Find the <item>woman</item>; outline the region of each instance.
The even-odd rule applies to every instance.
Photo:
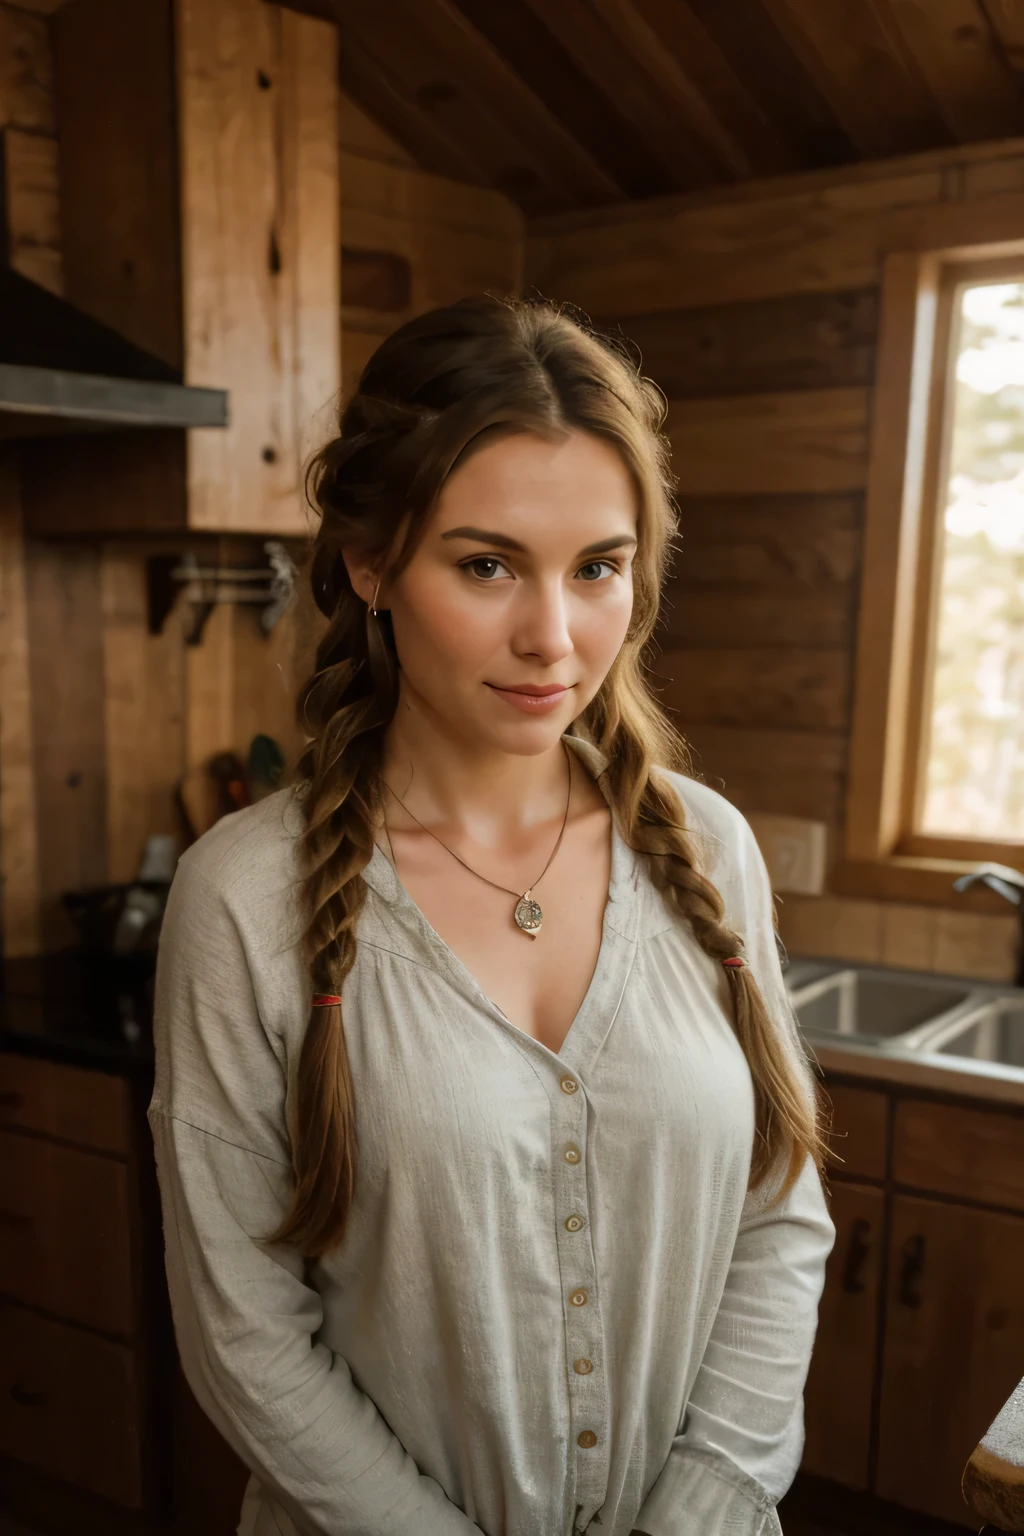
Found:
[[[642,668],[673,528],[660,396],[619,355],[550,305],[482,299],[429,313],[398,330],[372,357],[312,480],[322,518],[311,561],[314,596],[328,621],[300,707],[310,739],[297,785],[222,820],[182,856],[171,893],[159,956],[156,1021],[157,1083],[150,1110],[164,1206],[169,1284],[183,1369],[202,1407],[250,1469],[240,1536],[303,1532],[331,1536],[755,1536],[780,1530],[775,1509],[802,1455],[802,1396],[833,1227],[826,1207],[817,1087],[784,995],[767,873],[747,823],[719,794],[684,774],[685,749],[648,692]]]

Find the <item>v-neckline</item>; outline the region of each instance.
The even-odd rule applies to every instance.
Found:
[[[577,752],[609,803],[611,850],[609,887],[603,915],[601,941],[589,985],[557,1052],[511,1021],[488,995],[468,967],[440,935],[402,883],[394,864],[378,841],[361,877],[383,899],[408,932],[418,938],[458,990],[483,1006],[527,1049],[534,1049],[580,1070],[595,1052],[611,1024],[634,953],[639,913],[639,857],[620,835],[606,787],[599,777],[605,760],[597,748],[577,737],[562,737]]]

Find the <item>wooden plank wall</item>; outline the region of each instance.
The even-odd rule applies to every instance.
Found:
[[[408,319],[429,309],[477,292],[518,292],[522,284],[524,225],[522,213],[503,195],[417,170],[406,153],[343,93],[341,117],[343,364],[343,388],[346,395],[354,389],[363,366],[381,340]]]
[[[70,942],[72,935],[59,895],[70,887],[132,878],[149,832],[180,832],[172,793],[184,770],[227,748],[243,753],[257,731],[275,736],[293,765],[302,745],[293,716],[295,693],[306,671],[319,624],[306,606],[290,615],[264,640],[253,608],[215,608],[199,647],[185,646],[185,609],[179,605],[158,637],[147,633],[144,554],[180,551],[188,541],[38,540],[23,536],[15,444],[0,448],[0,926],[4,954],[26,956]],[[392,143],[346,101],[341,126],[345,304],[342,346],[350,385],[377,342],[406,317],[474,290],[516,288],[522,275],[523,218],[507,199],[416,171]],[[24,178],[5,177],[4,203],[12,250],[25,274],[60,290],[59,201],[51,59],[46,17],[0,3],[0,119],[7,164],[33,161],[39,169],[27,198]],[[195,544],[198,557],[233,562],[260,558],[259,540],[227,537]],[[309,401],[308,439],[331,432],[334,414]],[[305,546],[294,540],[291,553],[301,561]]]
[[[0,179],[4,192],[6,253],[12,267],[55,292],[61,292],[60,222],[57,186],[57,148],[52,59],[46,17],[14,4],[0,3]]]
[[[8,953],[34,953],[41,944],[40,858],[31,685],[29,569],[22,527],[16,451],[0,446],[0,931]],[[57,150],[52,60],[45,17],[9,4],[0,4],[0,226],[3,232],[3,258],[24,275],[56,292],[61,292]]]
[[[696,751],[698,772],[745,811],[805,816],[828,823],[832,860],[840,854],[849,737],[855,629],[882,262],[888,250],[1002,237],[1021,226],[1024,143],[1009,142],[749,184],[736,189],[532,221],[527,239],[526,280],[546,295],[578,304],[600,326],[633,342],[645,373],[664,389],[680,495],[680,548],[666,590],[658,663],[662,694]],[[950,910],[877,902],[786,896],[780,903],[783,936],[793,950],[1011,979],[1016,919]]]

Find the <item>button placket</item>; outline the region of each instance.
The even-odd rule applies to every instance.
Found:
[[[586,1094],[576,1074],[564,1071],[559,1075],[553,1127],[558,1153],[556,1188],[559,1207],[557,1231],[563,1280],[563,1308],[568,1365],[570,1428],[576,1447],[576,1503],[585,1507],[600,1507],[606,1497],[608,1464],[607,1423],[607,1385],[603,1359],[603,1343],[599,1304],[596,1299],[596,1272],[589,1232],[588,1185],[586,1166]]]

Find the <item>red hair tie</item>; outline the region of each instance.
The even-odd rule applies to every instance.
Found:
[[[312,1007],[324,1007],[340,1005],[342,1000],[338,995],[321,994],[312,996]]]
[[[745,968],[746,962],[742,957],[734,956],[725,959],[721,962],[725,967],[732,968]]]

